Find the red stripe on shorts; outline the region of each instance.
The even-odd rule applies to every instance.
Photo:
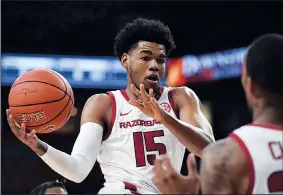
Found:
[[[137,192],[137,187],[135,185],[128,182],[123,182],[125,186],[125,189],[131,190],[129,191],[134,194],[140,194],[138,193]]]

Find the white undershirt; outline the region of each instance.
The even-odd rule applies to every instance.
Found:
[[[96,123],[88,122],[83,124],[80,128],[80,132],[73,147],[71,155],[64,152],[58,150],[49,145],[47,152],[43,155],[39,157],[55,171],[59,174],[68,179],[74,182],[79,183],[85,179],[92,169],[95,163],[102,141],[103,134],[103,130],[102,126]]]

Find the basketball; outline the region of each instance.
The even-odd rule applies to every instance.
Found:
[[[35,69],[25,73],[18,78],[16,80],[11,87],[9,94],[8,101],[11,113],[18,124],[25,123],[27,131],[36,130],[37,133],[49,133],[59,129],[67,122],[71,115],[74,104],[74,97],[72,89],[70,85],[62,75],[50,69]]]

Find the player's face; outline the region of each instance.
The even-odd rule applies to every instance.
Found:
[[[155,92],[160,85],[160,83],[164,76],[165,69],[166,53],[164,45],[159,44],[151,42],[144,41],[140,41],[135,48],[132,49],[128,54],[124,54],[121,60],[123,67],[127,70],[129,82],[130,84],[134,84],[138,89],[140,84],[144,84],[145,88],[148,92],[151,87]]]
[[[51,188],[47,188],[45,192],[46,195],[49,194],[68,194],[65,189],[64,189],[60,187],[53,187]]]

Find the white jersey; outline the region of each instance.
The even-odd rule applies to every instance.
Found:
[[[247,157],[247,161],[249,166],[249,185],[247,194],[269,194],[274,193],[283,194],[283,127],[269,127],[262,125],[251,124],[242,127],[234,131],[230,136],[236,140]]]
[[[103,142],[99,153],[98,160],[107,183],[113,182],[115,180],[119,180],[123,182],[129,182],[141,189],[145,189],[144,193],[160,193],[153,184],[152,180],[153,172],[152,172],[154,160],[160,155],[164,154],[168,154],[171,161],[174,167],[177,171],[181,170],[185,149],[185,148],[167,128],[152,118],[147,116],[137,108],[128,103],[129,99],[124,89],[110,92],[110,96],[112,99],[112,117],[110,127],[112,126],[111,132]],[[159,105],[169,114],[176,119],[175,109],[170,88],[161,88],[160,98],[157,98]]]

